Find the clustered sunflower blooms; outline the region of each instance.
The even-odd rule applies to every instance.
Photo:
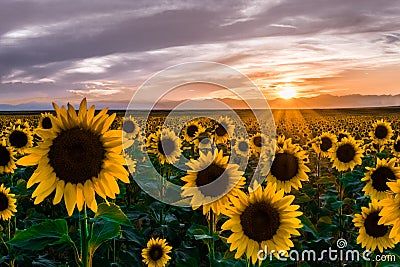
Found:
[[[389,188],[395,195],[391,195],[385,199],[381,200],[378,204],[382,206],[382,210],[379,214],[381,217],[378,224],[383,224],[387,226],[392,226],[389,236],[389,238],[394,238],[396,243],[400,241],[400,181],[399,179],[395,181],[387,183]]]
[[[10,193],[10,188],[6,188],[3,184],[1,185],[0,186],[0,219],[4,220],[8,220],[17,212],[16,207],[16,203],[15,194]]]
[[[386,198],[390,189],[387,184],[389,182],[393,180],[400,179],[400,167],[395,167],[396,161],[395,157],[387,161],[386,159],[381,159],[377,158],[377,163],[375,168],[370,167],[366,167],[367,170],[369,170],[361,180],[367,182],[363,189],[366,195],[370,195],[370,197],[377,200],[381,200]]]
[[[259,251],[262,250],[268,253],[274,250],[276,255],[276,251],[287,251],[295,245],[290,239],[292,235],[300,236],[298,229],[302,227],[301,221],[297,217],[301,216],[303,212],[297,211],[301,206],[295,205],[291,205],[295,197],[292,195],[288,196],[284,196],[284,189],[277,191],[276,184],[268,183],[266,187],[255,185],[256,189],[248,194],[248,195],[241,191],[238,195],[238,197],[232,198],[232,205],[224,213],[230,218],[221,226],[222,230],[228,230],[233,233],[228,237],[227,242],[231,244],[229,249],[232,251],[236,249],[235,258],[240,258],[243,254],[255,264],[257,260]]]
[[[147,243],[147,247],[142,250],[142,254],[143,260],[142,260],[147,266],[152,267],[162,267],[166,266],[168,262],[171,258],[168,254],[172,251],[172,247],[168,245],[167,241],[165,239],[155,238],[157,239],[151,238]]]
[[[35,199],[34,204],[40,203],[55,190],[55,195],[53,201],[54,205],[59,203],[63,196],[69,216],[71,216],[75,206],[81,211],[85,202],[92,211],[97,212],[97,205],[95,193],[107,201],[107,197],[114,199],[116,194],[120,192],[117,179],[125,183],[129,183],[128,173],[124,167],[125,160],[122,154],[121,130],[108,130],[115,118],[116,114],[107,115],[108,109],[104,109],[95,116],[95,106],[91,106],[88,111],[86,99],[82,99],[78,115],[70,103],[66,109],[63,105],[60,109],[54,102],[53,104],[56,113],[52,129],[36,129],[37,134],[44,140],[38,144],[38,146],[30,149],[30,154],[18,160],[17,164],[25,166],[39,165],[27,183],[28,188],[35,184],[39,183],[32,195]]]
[[[4,138],[1,142],[0,147],[0,174],[5,173],[14,173],[14,170],[17,168],[15,162],[15,152],[13,148],[6,145],[6,142]]]
[[[285,140],[282,147],[278,146],[276,147],[275,156],[271,167],[268,174],[266,173],[265,168],[262,168],[261,173],[263,175],[267,175],[266,179],[267,183],[275,183],[278,190],[283,189],[286,193],[290,192],[292,188],[297,189],[302,187],[301,181],[309,181],[308,176],[305,172],[310,172],[310,169],[304,164],[308,159],[307,152],[298,145],[297,144],[293,144],[291,138]]]
[[[373,129],[369,134],[374,143],[375,143],[381,146],[385,144],[390,141],[390,140],[393,135],[393,131],[391,126],[390,123],[384,121],[384,120],[380,120],[373,123]]]
[[[196,160],[193,159],[186,164],[190,168],[187,172],[186,176],[180,179],[187,183],[182,187],[182,191],[181,195],[184,197],[191,197],[190,203],[193,209],[197,209],[201,206],[203,206],[203,214],[207,213],[211,210],[218,215],[229,205],[229,199],[237,195],[245,183],[245,179],[243,176],[243,172],[238,170],[239,165],[235,164],[228,164],[229,156],[223,156],[223,151],[221,150],[214,153],[210,151],[206,154],[200,151],[200,157]]]
[[[160,163],[161,164],[168,163],[172,164],[178,161],[181,154],[180,145],[181,147],[181,141],[177,135],[172,131],[170,129],[164,128],[165,129],[159,130],[155,133],[150,134],[148,138],[146,143],[147,147],[147,151],[156,155]]]
[[[342,171],[353,170],[355,166],[360,165],[362,162],[363,149],[359,145],[355,139],[351,137],[344,137],[341,141],[335,144],[332,149],[331,153],[330,158],[333,163],[333,167],[337,169],[338,171]]]
[[[382,209],[375,200],[371,202],[368,208],[363,206],[361,214],[356,214],[353,220],[354,224],[359,230],[359,234],[357,238],[357,244],[361,244],[362,247],[373,252],[377,247],[381,253],[383,250],[389,248],[393,248],[395,244],[395,239],[389,236],[390,231],[389,227],[384,225],[380,224],[381,217],[380,213]]]

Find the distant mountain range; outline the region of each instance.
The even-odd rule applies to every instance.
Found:
[[[336,96],[326,94],[318,96],[287,99],[288,100],[279,98],[268,101],[269,106],[274,109],[313,109],[336,108],[350,108],[371,107],[400,106],[400,94],[394,95],[363,95],[357,94],[342,96]],[[213,100],[206,99],[198,100],[194,100],[196,103],[191,102],[189,108],[192,109],[221,109],[221,106],[215,104],[215,100],[221,101],[231,108],[244,109],[249,107],[243,101],[229,98],[220,98]],[[0,111],[16,111],[53,110],[51,103],[33,102],[28,102],[15,105],[5,104],[0,104]],[[130,101],[103,101],[94,103],[98,109],[106,107],[116,110],[120,109],[125,110]],[[166,102],[159,102],[154,109],[172,109],[184,101],[170,101]],[[257,99],[250,100],[253,107],[260,108],[265,108],[264,101]],[[148,109],[153,105],[149,103],[139,103],[132,108],[134,109]]]

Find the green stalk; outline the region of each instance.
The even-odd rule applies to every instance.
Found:
[[[84,203],[83,217],[80,222],[81,226],[81,254],[82,266],[85,267],[91,267],[91,259],[89,262],[89,253],[88,248],[89,238],[88,227],[87,214],[86,203]]]
[[[214,267],[215,255],[215,244],[213,235],[214,235],[216,225],[215,224],[215,215],[212,209],[210,209],[209,214],[209,233],[211,237],[208,248],[209,248],[209,253],[210,267]]]

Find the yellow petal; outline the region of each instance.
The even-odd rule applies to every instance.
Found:
[[[61,200],[64,192],[65,182],[63,180],[59,180],[56,185],[56,191],[55,196],[53,200],[53,205],[54,205],[58,204]]]
[[[65,203],[68,213],[69,216],[71,216],[73,212],[76,202],[77,194],[76,189],[76,185],[74,185],[68,182],[64,190],[64,199]]]

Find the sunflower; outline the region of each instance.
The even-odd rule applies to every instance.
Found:
[[[382,209],[375,200],[371,202],[368,208],[363,206],[361,214],[356,214],[353,220],[355,226],[359,228],[359,234],[357,238],[357,244],[361,244],[362,247],[373,252],[377,247],[381,253],[383,250],[389,248],[393,248],[395,244],[395,239],[389,237],[390,230],[388,226],[382,225],[378,223],[382,217],[379,215]]]
[[[181,144],[181,140],[176,136],[174,132],[168,129],[157,130],[157,132],[152,134],[147,138],[146,146],[147,144],[147,151],[156,155],[160,163],[163,164],[166,162],[172,164],[178,161],[181,154],[180,148]]]
[[[267,182],[273,183],[277,185],[277,190],[283,189],[287,193],[291,192],[291,188],[297,189],[302,187],[301,181],[309,181],[308,176],[305,172],[310,172],[310,170],[305,164],[305,160],[308,160],[307,152],[303,150],[299,145],[293,144],[290,138],[284,141],[283,147],[276,146],[275,156],[268,174],[263,167],[260,174],[268,176],[266,178]]]
[[[377,144],[381,146],[385,144],[390,141],[390,140],[393,135],[393,131],[391,126],[390,123],[384,121],[384,120],[380,120],[373,123],[373,129],[369,134],[369,135],[373,141]]]
[[[315,142],[312,143],[312,147],[316,153],[320,155],[322,158],[327,157],[330,155],[330,150],[337,141],[337,140],[336,136],[328,132],[324,132],[317,138],[316,138]]]
[[[364,186],[363,190],[365,193],[365,195],[370,195],[370,197],[377,200],[381,200],[387,197],[389,188],[387,182],[394,181],[392,180],[400,179],[400,167],[395,167],[396,159],[397,158],[393,158],[388,161],[385,159],[377,159],[377,164],[375,168],[367,167],[365,168],[370,171],[366,173],[365,177],[360,180],[365,181],[368,183]]]
[[[387,198],[380,201],[378,204],[382,206],[382,210],[379,214],[381,217],[378,223],[386,225],[391,225],[393,226],[389,235],[389,238],[394,238],[396,243],[400,242],[400,184],[400,180],[393,182],[388,182],[387,184],[390,189],[395,195],[391,195]]]
[[[348,138],[344,138],[339,142],[334,145],[331,152],[330,158],[333,163],[333,167],[334,167],[339,171],[346,171],[349,169],[353,170],[355,166],[360,165],[362,162],[361,158],[363,153],[363,149],[359,145],[352,137]]]
[[[398,136],[394,142],[393,140],[393,143],[391,147],[391,149],[392,153],[395,157],[400,158],[400,136]]]
[[[133,145],[134,141],[139,137],[139,132],[140,128],[136,120],[131,116],[123,118],[122,127],[123,147],[127,148]]]
[[[4,220],[8,220],[13,216],[16,211],[17,213],[16,207],[16,203],[15,194],[10,193],[10,188],[6,188],[3,184],[0,187],[0,219]]]
[[[157,239],[151,238],[147,243],[147,247],[142,250],[142,254],[143,260],[142,260],[147,266],[152,267],[162,267],[166,266],[166,265],[171,258],[168,254],[172,251],[172,247],[168,245],[167,241],[165,239],[155,238]]]
[[[190,143],[196,140],[198,140],[199,135],[205,131],[204,127],[197,121],[189,121],[182,130],[182,135],[185,140]]]
[[[260,133],[256,133],[250,137],[250,142],[251,150],[254,155],[260,155],[263,145],[265,148],[267,145],[267,139],[265,135]]]
[[[349,132],[342,130],[337,134],[337,142],[341,142],[343,138],[351,138],[351,136]]]
[[[47,112],[46,113],[42,113],[39,120],[38,128],[41,129],[51,129],[53,126],[53,122],[54,116],[51,114]]]
[[[234,257],[238,260],[245,252],[248,259],[252,259],[253,265],[257,260],[257,255],[259,251],[267,248],[267,253],[273,250],[276,252],[282,250],[286,251],[293,247],[293,243],[290,239],[291,235],[300,235],[297,229],[302,227],[300,220],[296,217],[303,215],[299,210],[299,205],[291,205],[295,197],[293,196],[284,196],[284,190],[280,190],[276,193],[276,184],[269,183],[264,189],[260,185],[248,195],[240,191],[238,197],[232,198],[232,202],[233,206],[229,207],[224,213],[230,218],[221,226],[221,230],[230,230],[232,233],[227,240],[230,244],[230,251],[237,249]]]
[[[239,166],[236,164],[228,164],[228,156],[223,157],[223,151],[222,150],[213,153],[210,151],[206,154],[201,151],[199,153],[200,157],[196,160],[193,159],[186,164],[190,169],[185,177],[181,178],[186,183],[182,188],[182,197],[192,197],[190,203],[194,210],[203,205],[203,213],[205,214],[211,210],[218,215],[229,205],[229,199],[236,196],[245,183],[245,179],[243,176],[243,172],[238,170]]]
[[[15,149],[17,153],[21,154],[25,154],[26,149],[32,147],[32,142],[33,138],[31,133],[28,127],[21,128],[20,124],[19,126],[13,125],[6,135],[7,137],[7,144]]]
[[[56,116],[53,121],[56,127],[49,130],[37,130],[37,134],[41,136],[43,142],[30,150],[31,154],[18,160],[17,164],[26,166],[39,164],[37,168],[27,183],[28,188],[34,184],[39,183],[32,195],[35,199],[34,204],[40,203],[56,189],[53,201],[54,205],[59,203],[63,196],[68,213],[71,217],[76,204],[81,211],[85,202],[92,211],[97,212],[96,193],[105,200],[109,197],[114,199],[116,194],[120,192],[116,177],[124,183],[129,183],[128,173],[124,167],[125,161],[122,152],[121,130],[108,130],[117,114],[107,115],[108,109],[101,110],[95,117],[95,106],[91,106],[88,111],[86,99],[82,99],[78,115],[70,103],[67,110],[63,105],[60,109],[54,102],[53,105],[56,111]]]
[[[13,173],[16,168],[15,160],[15,152],[13,148],[6,145],[6,143],[5,139],[3,139],[0,145],[0,174],[5,173]]]
[[[235,140],[235,145],[234,145],[232,150],[236,153],[234,154],[240,155],[247,158],[249,155],[250,150],[250,146],[249,141],[245,138],[243,137],[239,137],[239,138]]]
[[[226,116],[224,117],[220,117],[218,121],[214,126],[214,139],[216,144],[221,143],[225,143],[228,139],[233,137],[235,126],[232,120]]]

